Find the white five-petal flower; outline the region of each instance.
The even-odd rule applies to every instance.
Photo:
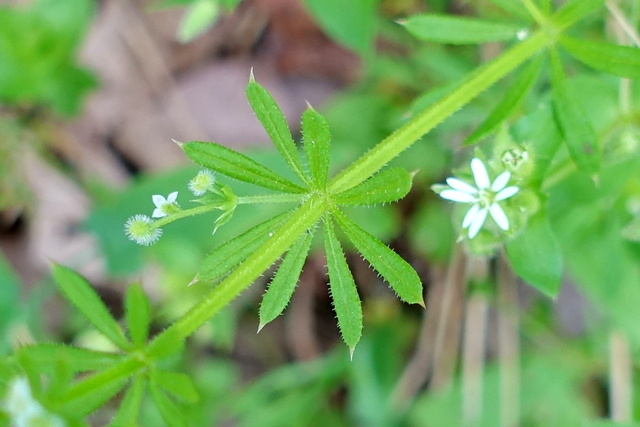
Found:
[[[162,218],[175,211],[180,210],[176,201],[178,193],[177,191],[174,192],[170,193],[166,199],[161,195],[153,195],[152,198],[153,202],[156,207],[152,214],[152,218]]]
[[[470,208],[463,219],[462,228],[468,228],[468,239],[473,239],[482,227],[488,215],[492,217],[496,224],[503,230],[509,230],[509,220],[499,202],[515,195],[520,189],[516,186],[506,187],[511,177],[510,172],[506,171],[497,176],[495,180],[491,182],[485,166],[480,159],[475,158],[471,160],[471,168],[476,186],[471,185],[457,178],[448,178],[446,181],[450,188],[441,191],[439,196],[452,201],[471,204]]]

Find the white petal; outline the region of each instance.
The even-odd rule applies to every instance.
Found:
[[[473,239],[478,233],[483,224],[489,211],[485,208],[479,211],[475,216],[469,228],[469,239]]]
[[[479,204],[474,204],[468,211],[463,219],[462,228],[466,228],[470,225],[480,209],[480,208]]]
[[[507,184],[511,176],[510,172],[506,171],[502,173],[494,180],[494,181],[491,187],[491,191],[498,192],[503,189]]]
[[[445,190],[440,193],[441,197],[449,200],[459,202],[466,203],[477,202],[477,198],[467,193],[462,192],[457,190]]]
[[[161,218],[167,216],[167,214],[163,212],[160,208],[157,208],[153,211],[152,216],[154,218]]]
[[[492,217],[500,228],[504,230],[509,230],[509,221],[503,209],[497,203],[493,203],[490,208],[490,213]]]
[[[170,193],[168,197],[167,198],[167,203],[175,203],[177,198],[178,192],[179,191],[175,191],[175,192]]]
[[[514,195],[519,191],[519,187],[515,186],[511,186],[504,189],[497,193],[494,199],[496,201],[498,201],[506,199]]]
[[[471,167],[476,184],[479,189],[484,189],[489,188],[490,182],[488,174],[485,166],[481,160],[477,158],[471,159]]]
[[[459,191],[470,194],[476,194],[478,191],[478,189],[467,183],[463,181],[456,178],[447,178],[446,183],[452,188]]]
[[[166,200],[162,195],[153,195],[152,198],[154,205],[158,208],[159,208],[165,204],[166,204],[167,201]]]

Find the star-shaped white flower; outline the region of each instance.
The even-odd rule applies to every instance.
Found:
[[[169,194],[166,199],[161,195],[153,195],[152,198],[153,202],[156,207],[152,214],[152,218],[161,218],[166,216],[179,210],[179,207],[176,201],[178,193],[177,191]]]
[[[516,186],[506,187],[512,175],[507,171],[501,173],[492,183],[490,179],[485,166],[480,159],[474,157],[471,161],[471,168],[475,182],[475,187],[457,178],[448,178],[446,181],[450,188],[444,190],[439,193],[441,197],[457,202],[472,204],[465,216],[462,225],[463,230],[468,228],[468,239],[473,239],[482,227],[489,213],[497,225],[503,230],[509,230],[509,220],[499,202],[515,195],[520,189]]]

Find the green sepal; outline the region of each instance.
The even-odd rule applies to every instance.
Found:
[[[313,108],[309,107],[302,115],[302,128],[303,144],[307,160],[308,168],[315,188],[321,189],[325,189],[327,185],[329,166],[330,147],[331,137],[329,126],[325,118],[320,114],[316,112]]]
[[[285,212],[259,224],[245,232],[219,246],[208,254],[201,264],[193,282],[200,281],[212,281],[220,278],[228,273],[262,245],[268,237],[269,233],[279,228],[279,226],[285,222],[290,213]]]
[[[194,403],[198,401],[199,397],[194,384],[190,377],[183,373],[182,373],[156,369],[152,371],[151,380],[159,385],[174,396],[188,403]]]
[[[136,426],[139,412],[143,399],[147,381],[143,375],[136,375],[126,392],[122,400],[119,405],[117,413],[109,425],[109,427],[132,426]]]
[[[338,325],[344,341],[350,349],[351,355],[361,337],[363,326],[363,317],[361,303],[354,279],[351,273],[341,246],[336,236],[331,218],[325,215],[324,219],[324,243],[327,261],[330,291],[338,321]]]
[[[579,170],[589,174],[594,174],[599,171],[600,163],[599,148],[595,132],[588,121],[576,96],[573,96],[570,86],[566,79],[557,51],[554,48],[551,52],[552,78],[553,89],[552,93],[555,117],[565,141],[571,157]]]
[[[332,212],[335,219],[340,227],[355,247],[370,264],[389,284],[401,300],[411,304],[416,303],[424,306],[422,282],[414,268],[388,246],[353,222],[340,211],[336,209]]]
[[[407,195],[411,188],[413,175],[401,167],[392,167],[382,171],[356,186],[345,191],[337,194],[332,197],[333,201],[339,205],[370,205],[394,202],[401,199]]]
[[[485,21],[473,18],[457,17],[448,15],[428,14],[410,16],[406,21],[401,23],[411,34],[420,40],[459,45],[472,44],[478,44],[496,41],[503,41],[516,39],[517,33],[523,30],[522,26],[509,23],[501,23]]]
[[[541,211],[529,219],[527,226],[517,237],[506,244],[506,251],[511,265],[516,274],[529,284],[548,296],[553,298],[557,296],[560,287],[562,275],[562,256],[560,247],[554,234],[548,222],[546,211]]]
[[[22,347],[17,351],[21,358],[26,357],[37,366],[41,372],[52,372],[54,365],[58,361],[63,361],[71,367],[73,372],[82,372],[98,370],[107,368],[122,360],[125,355],[97,351],[55,343],[40,343]]]
[[[484,138],[494,131],[518,109],[521,105],[536,79],[541,69],[541,59],[537,58],[527,67],[521,71],[512,85],[506,92],[502,99],[487,117],[476,129],[472,134],[467,137],[464,143],[468,145],[473,144]]]
[[[216,143],[195,141],[182,144],[182,148],[186,155],[195,163],[238,180],[266,188],[289,193],[304,193],[304,189],[261,164],[242,154]]]
[[[151,316],[150,312],[151,310],[149,300],[139,283],[129,285],[125,297],[125,316],[127,325],[131,339],[135,346],[139,348],[143,346],[147,340]]]
[[[254,80],[252,72],[250,80],[246,88],[246,93],[250,104],[257,117],[277,149],[288,165],[303,182],[307,182],[307,178],[302,169],[302,164],[298,150],[292,136],[285,117],[276,102],[268,91]]]
[[[263,297],[259,312],[260,321],[259,330],[281,314],[289,302],[297,284],[303,267],[311,246],[312,238],[312,233],[306,232],[298,240],[287,253],[279,267],[277,272],[268,287]]]
[[[151,383],[149,386],[151,396],[163,419],[169,427],[188,427],[184,413],[164,392],[159,385]]]
[[[567,50],[570,54],[583,63],[599,71],[621,77],[636,79],[640,79],[640,48],[628,46],[624,46],[606,43],[581,40],[565,36],[560,37],[560,45]]]
[[[131,349],[131,345],[126,339],[122,330],[105,305],[89,283],[76,272],[66,267],[57,264],[53,264],[53,274],[54,280],[58,287],[69,301],[86,317],[93,326],[110,340],[118,347],[123,350],[127,350]]]

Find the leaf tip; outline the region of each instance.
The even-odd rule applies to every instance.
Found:
[[[171,140],[182,149],[182,148],[184,144],[184,143],[172,138]]]
[[[426,305],[423,298],[422,300],[421,298],[421,300],[416,303],[422,307],[422,308],[426,309]]]
[[[262,329],[263,329],[265,325],[266,327],[266,323],[260,322],[260,323],[257,330],[256,334],[260,333]]]
[[[353,357],[355,349],[355,344],[354,346],[350,346],[349,349],[350,357],[350,361],[353,361]]]
[[[199,278],[197,274],[189,283],[187,286],[190,287],[195,284],[199,282]]]
[[[251,67],[250,72],[249,81],[250,83],[254,83],[256,82],[254,74],[254,69],[255,68]]]
[[[399,20],[394,21],[398,24],[402,26],[405,26],[407,22],[407,19],[397,19]]]

